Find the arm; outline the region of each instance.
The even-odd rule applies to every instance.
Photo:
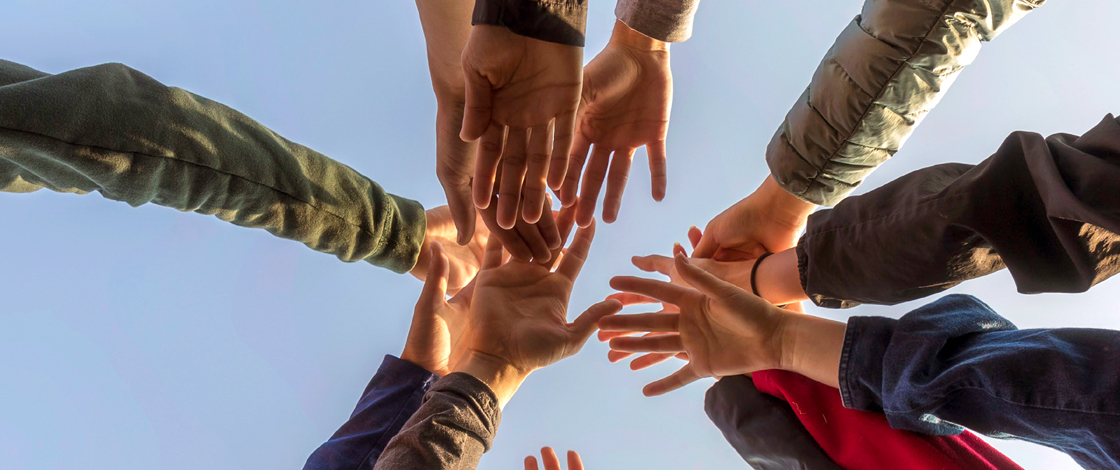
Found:
[[[919,170],[861,196],[843,201],[831,210],[815,213],[796,249],[802,286],[816,304],[828,307],[847,307],[862,303],[897,303],[930,295],[960,283],[1008,267],[1021,293],[1082,292],[1120,271],[1114,260],[1120,252],[1120,196],[1114,189],[1120,181],[1120,121],[1109,115],[1081,137],[1060,133],[1044,139],[1038,134],[1018,132],[1008,137],[998,151],[979,165],[945,164]]]
[[[137,71],[120,64],[107,64],[0,85],[0,158],[7,164],[0,167],[0,187],[23,192],[43,187],[62,192],[88,193],[93,191],[134,206],[153,203],[181,210],[213,215],[240,226],[262,229],[347,261],[363,260],[402,273],[414,268],[425,233],[425,211],[417,202],[387,193],[379,185],[345,165],[284,138],[236,110],[180,89],[166,86]],[[1,60],[2,74],[27,68]]]
[[[421,406],[421,399],[439,377],[427,370],[410,362],[387,355],[379,369],[370,382],[349,419],[323,444],[311,454],[303,470],[332,470],[369,469],[373,467],[391,438],[400,432],[405,423]]]
[[[1116,398],[1120,389],[1120,361],[1114,352],[1120,345],[1120,331],[1076,328],[1020,330],[971,296],[953,295],[915,310],[898,320],[876,317],[854,317],[849,320],[840,367],[841,392],[845,407],[885,413],[892,427],[931,434],[956,434],[963,426],[988,435],[1017,437],[1065,451],[1086,468],[1116,468],[1120,445],[1114,434],[1120,423]]]
[[[787,402],[761,392],[755,387],[751,378],[743,375],[735,375],[722,378],[707,391],[705,398],[705,411],[727,440],[750,466],[756,470],[781,470],[791,468],[810,470],[835,470],[841,468],[829,458],[801,423]]]
[[[867,1],[862,11],[839,36],[818,67],[807,89],[797,100],[768,146],[766,158],[776,182],[790,193],[807,202],[819,205],[834,205],[857,187],[864,177],[900,149],[905,140],[941,99],[962,69],[973,61],[983,41],[989,41],[1041,4],[1042,0],[942,0],[931,2],[916,0]]]
[[[630,28],[651,38],[664,42],[683,42],[691,36],[694,18],[699,4],[699,0],[618,0],[616,5],[615,14],[618,20],[624,23]]]

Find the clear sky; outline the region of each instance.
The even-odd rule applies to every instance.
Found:
[[[0,469],[294,469],[345,420],[384,353],[399,354],[421,283],[363,263],[345,264],[292,242],[202,216],[154,206],[135,208],[100,197],[45,192],[0,195]],[[394,192],[431,206],[442,204],[443,194],[434,175],[434,99],[431,93],[419,23],[413,3],[405,0],[310,2],[271,0],[119,0],[114,2],[6,0],[0,16],[0,57],[53,73],[105,62],[122,62],[164,81],[233,106],[283,134],[352,166]],[[639,152],[618,223],[602,226],[570,304],[574,315],[611,292],[606,282],[613,275],[638,272],[629,263],[630,255],[669,252],[672,244],[756,187],[767,172],[762,156],[767,142],[839,31],[860,11],[857,0],[705,1],[700,8],[692,40],[672,47],[675,97],[668,145],[670,186],[664,203],[652,202],[643,152]],[[946,161],[979,163],[1013,130],[1082,133],[1120,105],[1120,65],[1114,50],[1120,3],[1108,0],[1052,1],[988,45],[898,155],[869,178],[863,191],[919,168]],[[642,398],[641,385],[676,369],[672,363],[638,373],[605,360],[606,346],[593,340],[580,355],[532,375],[507,408],[494,448],[482,461],[482,468],[520,468],[522,458],[545,445],[581,451],[588,469],[722,469],[746,467],[702,412],[707,381],[659,398]],[[1084,326],[1118,328],[1116,280],[1081,295],[1019,296],[1005,271],[954,289],[979,296],[1021,327]],[[1063,455],[1031,444],[1000,442],[996,445],[1028,468],[1067,468],[1074,464]],[[591,5],[585,61],[606,43],[613,21],[613,4],[596,0]],[[809,312],[843,320],[849,315],[902,315],[917,304]]]

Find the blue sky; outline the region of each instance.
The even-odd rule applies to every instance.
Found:
[[[362,263],[346,264],[297,244],[206,217],[153,206],[134,208],[99,197],[43,192],[0,196],[0,469],[99,468],[222,469],[295,468],[345,420],[384,353],[399,354],[420,282]],[[233,106],[281,133],[358,169],[394,192],[435,207],[444,197],[434,175],[434,99],[430,90],[420,25],[411,1],[315,2],[227,0],[102,2],[6,0],[0,19],[0,57],[53,73],[103,62],[123,62],[158,79]],[[664,203],[652,202],[643,151],[639,154],[617,224],[602,227],[572,299],[573,315],[610,293],[607,279],[632,272],[630,254],[667,253],[691,225],[700,225],[752,190],[767,173],[762,154],[771,135],[840,30],[859,12],[860,1],[707,2],[701,5],[693,39],[671,48],[676,94],[668,144],[670,186]],[[1120,105],[1120,65],[1112,51],[1120,4],[1106,0],[1049,3],[988,45],[899,154],[868,179],[864,191],[921,167],[947,161],[976,163],[991,153],[1011,130],[1082,133]],[[588,468],[721,469],[746,467],[701,411],[707,381],[659,398],[642,398],[641,385],[676,368],[672,363],[637,373],[605,361],[606,346],[593,341],[578,356],[533,374],[507,408],[494,449],[482,459],[482,468],[520,468],[522,458],[544,445],[581,451]],[[954,290],[978,295],[1021,327],[1084,326],[1118,328],[1115,280],[1083,295],[1017,295],[1008,274],[998,273]],[[1073,462],[1058,453],[1025,443],[997,442],[997,446],[1028,468],[1067,468]],[[606,43],[613,21],[613,5],[600,0],[591,4],[586,61]],[[809,312],[843,320],[849,315],[902,315],[916,304]]]

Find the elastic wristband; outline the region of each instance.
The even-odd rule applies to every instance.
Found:
[[[773,253],[765,253],[758,258],[757,258],[751,270],[750,277],[750,285],[752,292],[755,296],[761,297],[757,288],[756,281],[756,275],[757,271],[763,260]]]

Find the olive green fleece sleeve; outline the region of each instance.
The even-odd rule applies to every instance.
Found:
[[[385,192],[379,185],[347,166],[299,144],[288,141],[252,119],[224,105],[159,82],[122,64],[107,64],[51,75],[0,59],[0,192],[30,192],[42,188],[81,194],[97,191],[107,198],[137,206],[148,203],[210,215],[243,227],[264,229],[277,236],[297,241],[348,262],[363,260],[403,274],[415,265],[425,233],[425,213],[420,203]]]

